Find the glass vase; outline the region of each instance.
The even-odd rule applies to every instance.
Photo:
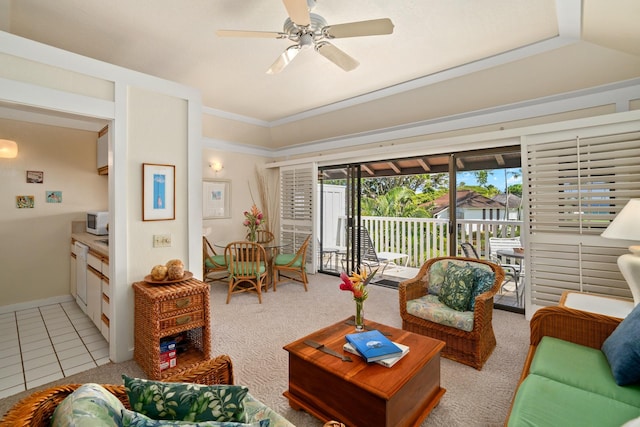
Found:
[[[249,241],[254,242],[256,241],[256,230],[252,229],[250,229],[249,234]]]
[[[356,301],[355,327],[356,332],[362,332],[365,330],[364,323],[364,312],[363,305],[364,301]]]

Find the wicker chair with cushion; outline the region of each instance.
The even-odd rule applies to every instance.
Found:
[[[287,279],[297,281],[303,284],[306,292],[308,281],[306,271],[306,252],[310,241],[311,235],[309,235],[305,240],[296,253],[292,253],[278,254],[273,261],[274,285],[274,293],[276,290],[277,284],[282,281],[281,279],[281,275]],[[299,277],[295,277],[287,276],[281,273],[291,273],[299,275]]]
[[[444,341],[446,345],[442,352],[442,356],[468,365],[480,370],[496,346],[496,341],[492,325],[493,297],[499,290],[504,278],[504,272],[499,265],[482,260],[460,257],[440,257],[431,259],[424,263],[415,277],[399,283],[399,306],[403,329]]]
[[[224,254],[221,255],[217,254],[215,250],[207,238],[203,235],[203,279],[205,282],[220,281],[227,279],[228,275],[227,273],[228,269],[227,263]],[[211,277],[208,275],[215,273],[224,273]]]
[[[225,257],[229,261],[228,266],[229,278],[228,291],[226,303],[230,302],[232,294],[247,292],[256,292],[260,303],[262,302],[262,289],[266,291],[268,282],[268,268],[267,270],[268,260],[265,250],[260,244],[246,241],[239,241],[228,244],[225,250]]]
[[[81,384],[67,384],[39,391],[22,400],[12,407],[0,421],[0,425],[13,427],[42,426],[49,426],[55,410],[64,399],[83,385]],[[213,359],[202,362],[187,370],[181,372],[175,376],[167,378],[162,382],[171,382],[192,383],[206,385],[224,384],[233,385],[234,381],[233,370],[231,359],[226,355],[220,355]],[[250,423],[269,418],[271,427],[295,427],[291,423],[249,394],[244,397],[244,407]],[[131,409],[127,391],[124,385],[101,385],[108,392],[115,396],[123,405],[127,409]]]

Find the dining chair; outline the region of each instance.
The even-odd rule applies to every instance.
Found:
[[[489,237],[489,244],[490,260],[500,265],[505,272],[505,281],[502,286],[500,291],[509,281],[513,281],[515,285],[516,301],[519,306],[520,304],[520,280],[523,274],[522,265],[503,262],[497,252],[504,249],[513,249],[523,247],[519,237],[509,238]]]
[[[224,254],[220,255],[217,254],[213,246],[205,236],[203,236],[203,279],[205,282],[222,281],[228,278],[228,266]],[[215,273],[226,273],[221,275],[215,275],[214,277],[210,277],[209,275]]]
[[[308,290],[307,286],[308,282],[306,271],[306,253],[311,238],[310,234],[305,240],[296,253],[286,253],[276,255],[273,264],[273,290],[276,292],[277,284],[282,281],[281,277],[302,283],[306,292]],[[282,274],[283,273],[293,273],[300,276],[293,277]]]
[[[228,291],[226,303],[229,304],[232,294],[247,292],[256,292],[260,303],[262,302],[262,289],[266,290],[268,274],[266,253],[264,248],[258,243],[246,241],[236,241],[228,244],[225,249],[225,256],[228,261]]]

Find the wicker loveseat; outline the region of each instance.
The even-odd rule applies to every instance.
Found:
[[[636,424],[640,422],[640,383],[621,386],[616,384],[609,360],[602,349],[605,342],[619,327],[621,319],[559,306],[540,308],[532,317],[530,324],[530,346],[509,415],[504,424],[509,427],[532,426],[579,426],[618,427],[634,419]],[[629,353],[629,366],[637,368],[638,353]],[[616,346],[621,347],[619,341]]]
[[[399,283],[399,306],[403,329],[412,332],[420,334],[446,342],[442,355],[447,358],[481,369],[497,344],[492,326],[493,304],[493,297],[499,290],[504,278],[504,272],[499,265],[482,260],[460,257],[439,257],[430,259],[424,263],[415,277]],[[476,296],[472,295],[473,306],[462,310],[454,310],[439,302],[439,296],[448,267],[453,265],[471,270],[478,270],[489,273],[489,289]]]
[[[81,386],[81,384],[69,384],[55,387],[36,392],[19,402],[10,409],[0,421],[0,425],[10,427],[49,426],[55,409],[63,400]],[[228,355],[221,355],[162,381],[173,382],[181,382],[203,384],[233,384],[234,380],[232,363]],[[244,401],[248,415],[252,416],[251,422],[266,418],[271,420],[270,426],[285,427],[295,427],[291,423],[248,394]],[[116,396],[128,410],[130,407],[124,385],[102,385],[106,390]]]

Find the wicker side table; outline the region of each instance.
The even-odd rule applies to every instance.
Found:
[[[151,379],[164,379],[178,374],[201,362],[211,358],[210,306],[209,293],[209,285],[196,279],[190,279],[180,283],[164,285],[155,285],[144,282],[133,283],[135,303],[134,359]],[[160,371],[160,339],[182,333],[187,332],[187,350],[177,355],[177,366]]]

